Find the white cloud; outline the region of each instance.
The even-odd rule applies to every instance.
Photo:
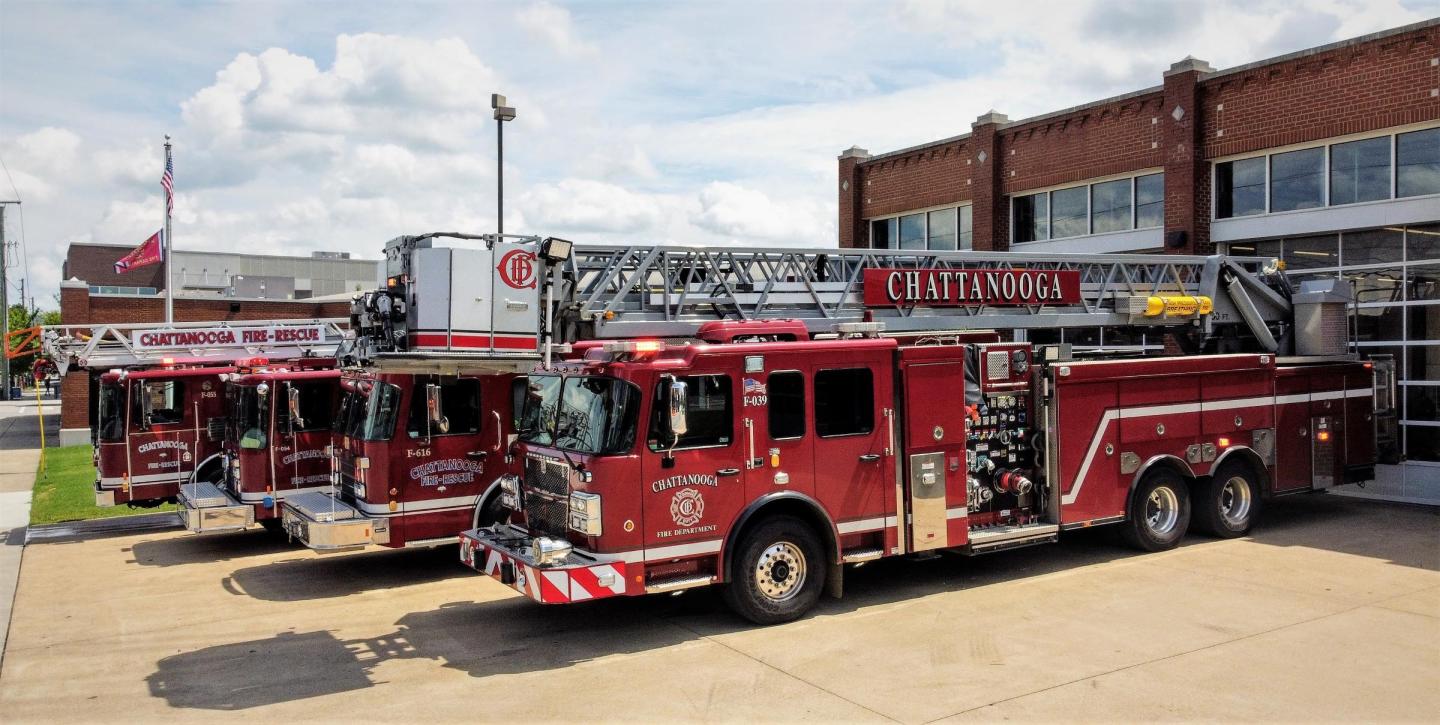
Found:
[[[661,204],[653,197],[633,192],[611,184],[581,179],[565,179],[556,184],[542,184],[534,186],[520,196],[518,206],[525,219],[532,220],[548,229],[561,229],[580,232],[598,232],[639,234],[654,230],[661,220],[662,213]]]
[[[515,14],[516,21],[524,29],[544,41],[552,48],[566,57],[574,58],[594,55],[598,51],[595,47],[579,39],[572,17],[568,9],[541,0],[532,3]]]
[[[700,209],[694,220],[697,226],[736,241],[762,239],[780,246],[818,246],[829,242],[835,237],[835,211],[834,206],[807,199],[781,203],[757,190],[726,182],[711,182],[699,192]]]

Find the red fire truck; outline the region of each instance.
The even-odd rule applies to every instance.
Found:
[[[192,479],[218,481],[224,469],[220,454],[225,427],[226,407],[223,377],[235,373],[234,361],[264,353],[275,359],[333,358],[346,320],[319,319],[278,322],[177,323],[164,326],[142,325],[46,326],[42,335],[42,346],[61,374],[89,374],[95,405],[91,412],[96,472],[96,505],[150,507],[177,500],[181,484]]]
[[[431,235],[396,239],[387,246],[390,284],[360,302],[359,354],[377,369],[493,369],[540,362],[528,379],[513,453],[523,470],[501,481],[502,503],[516,518],[461,533],[461,561],[544,604],[720,585],[735,611],[760,624],[802,616],[825,590],[840,594],[844,564],[938,549],[977,554],[1057,541],[1064,530],[1115,524],[1129,542],[1150,552],[1175,547],[1191,526],[1222,538],[1248,532],[1263,499],[1371,478],[1374,460],[1376,365],[1348,355],[1345,287],[1317,284],[1294,291],[1267,261],[1212,257],[659,248],[574,248],[562,240],[482,238],[483,248],[441,247]],[[1005,340],[980,328],[1029,335],[1056,327],[1145,327],[1197,352],[1184,357],[1087,358],[1064,346]],[[576,339],[596,340],[557,363],[550,354]]]
[[[218,475],[196,475],[179,488],[180,518],[185,527],[196,534],[241,530],[257,523],[278,531],[280,503],[288,497],[328,488],[331,477],[330,444],[340,401],[340,373],[331,357],[295,360],[275,367],[261,360],[243,361],[238,371],[222,373],[226,410],[221,454],[217,457]]]
[[[335,479],[332,487],[286,498],[283,505],[285,531],[311,548],[327,552],[373,545],[396,548],[454,543],[460,530],[501,521],[498,480],[510,470],[509,444],[513,439],[513,403],[518,378],[510,374],[374,374],[347,370],[345,382],[351,405],[350,423],[335,442]]]

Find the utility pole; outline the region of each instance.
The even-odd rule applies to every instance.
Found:
[[[0,319],[0,399],[9,400],[11,391],[9,358],[3,354],[4,349],[8,348],[9,324],[8,275],[9,244],[5,237],[5,211],[8,204],[20,204],[18,200],[13,201],[0,201],[0,311],[4,312]]]

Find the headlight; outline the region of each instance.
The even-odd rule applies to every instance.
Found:
[[[563,560],[571,554],[572,546],[568,541],[547,537],[539,537],[533,540],[533,550],[536,563],[540,566],[546,566]]]
[[[569,528],[588,536],[598,536],[602,533],[601,520],[601,498],[599,494],[584,492],[571,492],[569,499]]]
[[[500,480],[500,502],[502,506],[510,510],[515,511],[520,510],[519,501],[519,479],[512,475],[505,475]]]

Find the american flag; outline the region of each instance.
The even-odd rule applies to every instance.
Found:
[[[162,176],[161,183],[166,195],[167,209],[167,214],[173,211],[173,159],[170,154],[167,143],[167,154],[164,172]]]

